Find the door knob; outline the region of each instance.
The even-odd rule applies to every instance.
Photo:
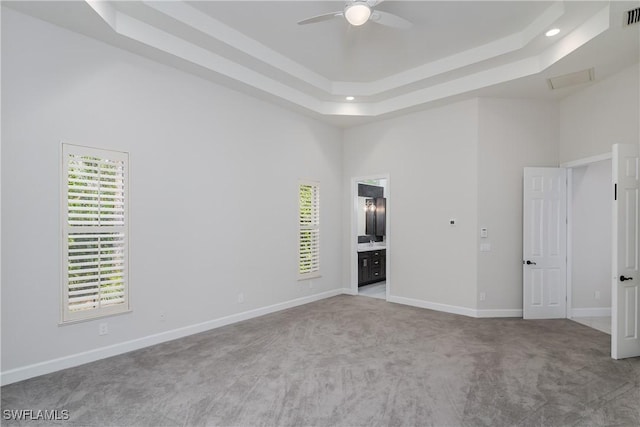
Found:
[[[528,265],[536,265],[536,262],[533,262],[529,260],[525,260],[527,261],[522,263],[526,263]]]
[[[620,281],[623,282],[629,280],[633,280],[633,278],[631,277],[626,277],[622,275],[620,277]]]

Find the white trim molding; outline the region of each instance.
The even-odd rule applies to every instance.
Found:
[[[475,318],[505,318],[510,317],[521,318],[523,314],[523,309],[475,309],[466,307],[456,306],[416,299],[394,296],[389,296],[387,301],[395,303],[417,307],[454,314],[462,315]]]
[[[47,374],[140,349],[184,337],[214,329],[231,324],[328,298],[350,292],[345,287],[332,290],[255,309],[163,332],[124,342],[87,351],[4,371],[0,375],[0,384],[4,386],[12,383]]]
[[[583,17],[571,32],[551,43],[535,43],[536,38],[547,28],[566,13],[563,2],[554,2],[521,30],[479,46],[370,82],[344,81],[333,81],[324,76],[195,8],[185,1],[163,2],[145,2],[145,6],[195,31],[186,33],[136,13],[118,8],[109,2],[85,0],[90,7],[122,41],[136,40],[135,50],[146,49],[156,50],[185,61],[185,68],[190,69],[193,65],[208,71],[212,77],[230,79],[241,87],[283,101],[324,116],[352,116],[375,117],[449,98],[543,72],[556,63],[610,28],[610,6],[606,5],[589,16]],[[204,33],[226,48],[224,52],[219,49],[206,48],[188,33]],[[354,95],[364,99],[355,103],[344,102],[345,95]]]
[[[523,318],[523,309],[482,309],[477,311],[477,316],[475,317],[482,318]]]
[[[396,296],[388,296],[387,301],[389,302],[433,310],[443,312],[467,316],[470,317],[477,317],[477,310],[471,308],[456,306],[416,299]]]
[[[608,160],[612,159],[612,152],[602,154],[576,160],[567,162],[560,164],[560,167],[567,168],[574,168],[584,166],[601,161]]]
[[[611,307],[594,307],[592,308],[573,308],[571,312],[571,318],[590,317],[610,317],[612,312]]]

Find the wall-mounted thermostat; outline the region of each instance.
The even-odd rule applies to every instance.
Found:
[[[480,237],[483,238],[487,238],[488,236],[488,229],[486,227],[482,227],[480,230]]]

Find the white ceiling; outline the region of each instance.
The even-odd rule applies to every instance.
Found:
[[[547,85],[546,78],[594,67],[596,82],[640,60],[640,24],[623,27],[625,11],[640,6],[640,1],[621,2],[583,1],[550,2],[542,1],[384,1],[375,9],[392,13],[412,21],[411,29],[396,29],[369,22],[361,27],[353,27],[341,19],[300,26],[296,22],[313,16],[343,9],[345,3],[332,1],[126,1],[114,2],[89,0],[68,2],[2,2],[12,8],[234,88],[342,125],[349,125],[472,96],[493,96],[559,98],[580,89],[586,85],[553,91]],[[562,33],[552,38],[545,37],[543,32],[554,27],[560,28]],[[345,101],[347,95],[355,95],[356,101]]]
[[[411,20],[413,27],[406,30],[392,28],[373,23],[359,27],[350,26],[343,18],[301,27],[295,23],[305,18],[329,12],[342,10],[345,2],[229,2],[225,1],[197,2],[188,3],[210,16],[216,18],[276,51],[333,81],[351,81],[370,82],[476,47],[519,31],[530,23],[530,17],[539,15],[551,4],[546,2],[426,2],[386,1],[376,8]],[[485,19],[477,20],[477,15],[481,10]],[[247,14],[248,7],[254,10]]]

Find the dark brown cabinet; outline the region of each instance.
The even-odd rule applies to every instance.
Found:
[[[358,285],[360,286],[377,282],[382,281],[386,279],[386,250],[375,250],[358,253]]]

